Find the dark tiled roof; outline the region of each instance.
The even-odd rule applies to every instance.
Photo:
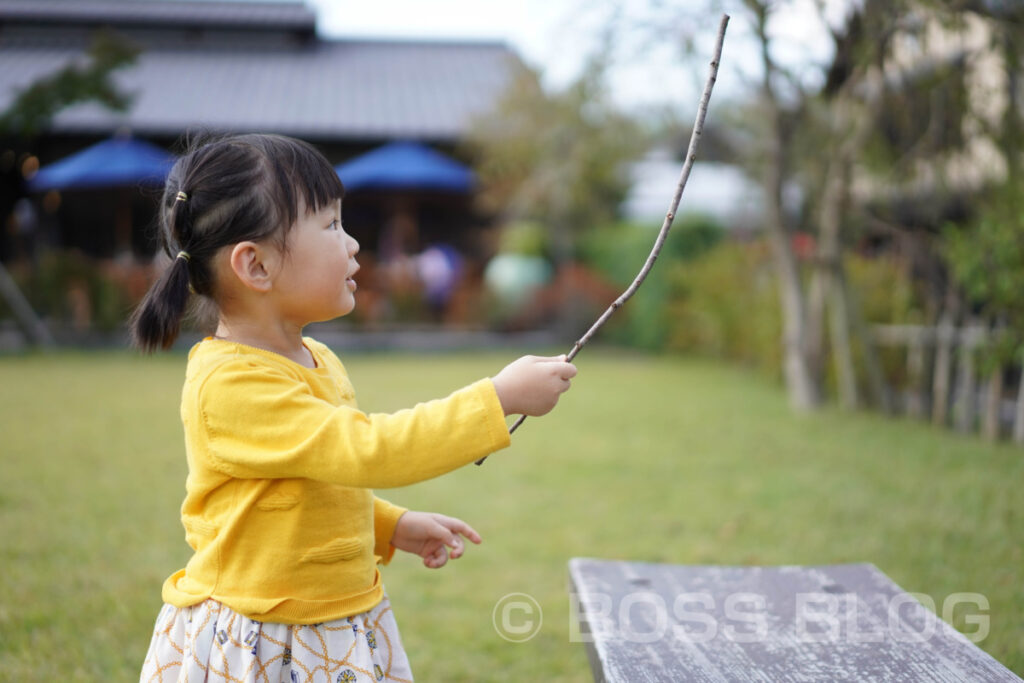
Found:
[[[129,113],[112,113],[96,105],[80,105],[60,113],[53,123],[55,132],[107,132],[126,125],[140,135],[177,135],[188,127],[201,126],[215,129],[273,131],[315,138],[387,138],[452,139],[461,136],[470,117],[492,105],[507,81],[514,55],[501,45],[467,45],[385,42],[319,42],[310,47],[295,51],[215,50],[153,50],[142,53],[134,66],[116,75],[117,84],[136,98]],[[75,59],[76,52],[58,49],[0,48],[0,110],[6,108],[15,91]]]
[[[400,138],[451,141],[463,135],[470,117],[491,107],[505,86],[518,59],[505,44],[494,42],[468,43],[313,39],[297,42],[278,42],[236,38],[234,25],[224,25],[229,32],[193,43],[157,31],[163,38],[142,41],[145,47],[134,65],[116,74],[115,81],[123,91],[134,94],[134,104],[128,113],[114,113],[95,105],[79,105],[60,113],[53,122],[53,133],[109,133],[125,125],[138,135],[177,136],[190,127],[219,130],[280,132],[313,139],[376,140]],[[63,40],[59,28],[18,32],[0,27],[0,111],[6,108],[18,90],[81,57],[83,44]],[[104,8],[130,9],[153,6],[149,11],[157,12],[164,2],[0,0],[0,24],[12,6],[83,7],[97,14]],[[244,3],[245,11],[308,12],[303,5]],[[174,2],[197,13],[233,10],[239,4]],[[78,26],[65,15],[64,26]]]
[[[0,20],[42,24],[116,25],[230,25],[235,28],[266,26],[284,29],[314,29],[316,17],[314,12],[305,5],[293,2],[262,2],[254,3],[177,1],[173,0],[138,2],[126,0],[0,0]]]

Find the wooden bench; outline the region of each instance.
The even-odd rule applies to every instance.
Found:
[[[937,616],[870,563],[811,567],[747,567],[685,566],[575,558],[570,561],[572,619],[570,636],[586,644],[595,682],[695,682],[916,681],[962,683],[967,681],[1018,682],[1022,680]],[[943,599],[936,609],[964,614],[978,640],[988,633],[988,604],[984,596],[963,592]]]

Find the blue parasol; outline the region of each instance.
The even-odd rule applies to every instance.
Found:
[[[415,142],[402,141],[385,145],[336,167],[337,172],[347,190],[375,189],[380,190],[434,190],[463,193],[471,192],[474,184],[474,175],[470,169],[430,148]]]
[[[95,188],[128,185],[162,186],[175,159],[171,154],[152,144],[131,138],[112,138],[100,142],[65,158],[43,167],[28,182],[28,188],[33,191]]]

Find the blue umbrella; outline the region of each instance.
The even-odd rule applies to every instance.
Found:
[[[380,190],[435,190],[464,193],[471,191],[474,183],[474,175],[470,169],[426,146],[413,142],[395,142],[380,147],[336,167],[337,172],[347,190],[375,189]]]
[[[43,167],[28,182],[28,188],[34,191],[55,189],[59,190],[93,188],[127,185],[142,185],[157,186],[162,185],[175,160],[173,156],[164,150],[149,143],[131,138],[112,138],[100,142],[65,158]]]

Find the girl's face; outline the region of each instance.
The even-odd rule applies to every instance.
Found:
[[[356,284],[352,278],[360,267],[354,257],[359,251],[359,243],[344,231],[341,222],[340,200],[336,200],[315,212],[300,210],[300,217],[287,236],[288,246],[279,271],[274,279],[274,289],[284,315],[301,325],[333,319],[350,313],[355,305],[354,295]]]

